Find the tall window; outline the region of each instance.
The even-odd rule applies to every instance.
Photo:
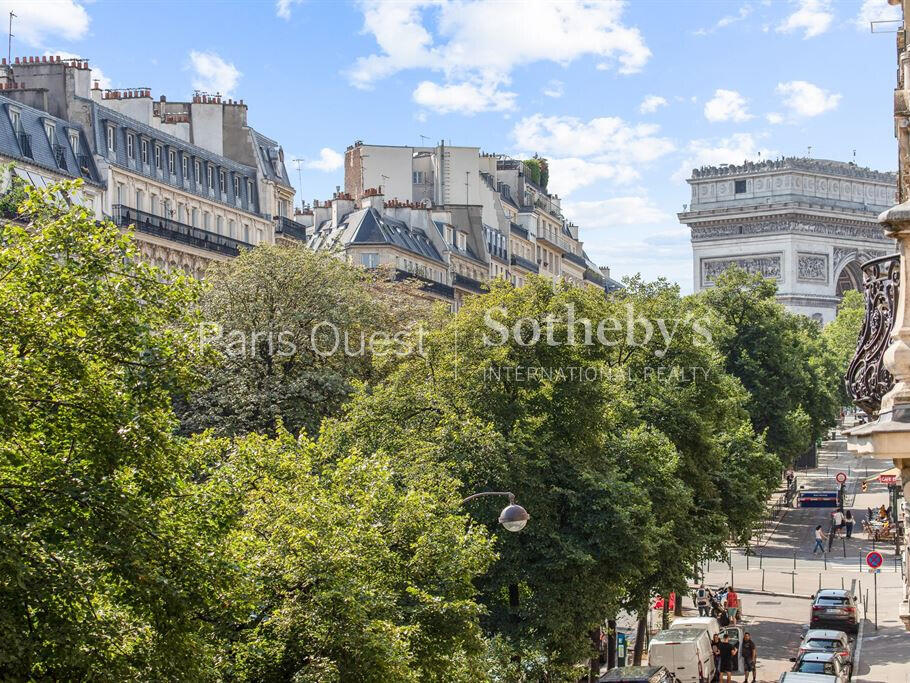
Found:
[[[368,253],[361,253],[361,265],[367,268],[377,268],[379,265],[379,254],[375,252]]]
[[[135,159],[134,148],[134,139],[133,135],[128,134],[126,139],[127,143],[127,154],[130,159]]]
[[[191,223],[193,227],[198,227],[198,209],[194,207],[193,209],[192,207],[192,218]]]
[[[143,194],[142,190],[136,190],[136,210],[143,210]]]
[[[107,131],[107,147],[108,151],[114,151],[115,147],[114,126],[108,126]]]
[[[208,187],[214,191],[214,169],[212,166],[208,166],[207,170],[208,180]]]
[[[51,143],[55,143],[55,127],[53,123],[49,122],[45,122],[44,128],[48,139]]]
[[[14,132],[18,133],[21,129],[21,121],[20,112],[14,109],[10,109],[10,113]]]
[[[247,198],[249,203],[252,204],[253,200],[253,184],[251,180],[247,180]]]
[[[244,230],[243,241],[247,243],[250,243],[250,229],[248,224],[244,224]]]
[[[159,215],[159,201],[157,195],[153,194],[151,196],[150,208],[150,212],[155,215]]]
[[[256,232],[256,236],[257,244],[262,243],[264,238],[263,230],[259,227]]]
[[[231,238],[235,238],[236,237],[235,230],[235,222],[233,219],[229,219],[228,224],[228,234]]]
[[[186,223],[185,208],[185,204],[178,202],[177,209],[177,221],[181,223]]]
[[[211,226],[210,225],[210,219],[211,217],[209,212],[203,212],[203,228],[207,230],[209,230]]]
[[[69,135],[69,139],[72,150],[74,154],[78,154],[80,149],[79,144],[79,138],[78,133],[71,131]]]
[[[172,150],[168,150],[168,168],[170,174],[176,174],[176,153]]]
[[[223,217],[219,214],[216,218],[216,231],[219,235],[223,234]]]
[[[188,178],[188,158],[184,153],[182,156],[182,172],[183,178]]]
[[[162,168],[161,149],[160,145],[155,145],[154,153],[155,161],[155,165],[156,169],[160,170]]]
[[[201,182],[201,163],[197,160],[194,164],[194,172],[195,182],[200,185]]]
[[[141,160],[143,164],[148,164],[149,160],[148,155],[148,144],[146,140],[142,140],[140,145],[141,155]]]
[[[219,187],[222,194],[226,193],[227,189],[226,179],[226,175],[223,170],[219,172]]]
[[[240,180],[238,176],[233,176],[233,189],[235,198],[240,196]]]
[[[123,202],[123,184],[118,182],[117,187],[117,204],[122,206]]]

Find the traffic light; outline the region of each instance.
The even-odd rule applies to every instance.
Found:
[[[864,493],[866,492],[868,487],[868,483],[865,481],[862,482],[862,486],[861,488]]]

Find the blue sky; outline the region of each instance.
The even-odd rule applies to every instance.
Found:
[[[691,291],[691,253],[687,233],[674,216],[690,198],[684,178],[692,166],[785,154],[846,160],[888,171],[897,165],[891,114],[895,67],[894,33],[870,33],[869,19],[897,17],[885,0],[632,1],[628,2],[491,2],[466,0],[422,2],[325,2],[285,0],[255,2],[0,0],[1,17],[15,11],[13,55],[68,54],[87,58],[109,87],[150,87],[154,98],[187,99],[196,88],[245,99],[251,124],[283,145],[287,159],[303,158],[303,197],[327,198],[344,181],[340,155],[355,139],[378,144],[421,144],[421,136],[513,155],[540,153],[551,160],[550,190],[560,193],[566,214],[578,224],[589,255],[619,276],[640,272],[649,280],[663,275]],[[288,163],[290,175],[298,185],[296,165]]]

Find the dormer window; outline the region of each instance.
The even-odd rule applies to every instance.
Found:
[[[21,132],[21,118],[20,113],[17,109],[10,108],[9,111],[14,132],[18,133]]]
[[[207,170],[208,180],[208,185],[209,189],[214,190],[214,169],[212,166],[208,166]]]
[[[142,140],[140,145],[141,155],[141,160],[143,164],[148,164],[149,160],[148,155],[148,144],[146,140]]]
[[[54,123],[45,120],[44,126],[45,132],[49,141],[53,144],[56,140],[55,129]]]
[[[176,174],[176,153],[172,150],[168,150],[168,168],[170,174]]]
[[[135,159],[134,136],[128,133],[127,138],[127,156],[131,159]]]
[[[194,177],[197,184],[201,184],[201,163],[197,160],[194,164]]]
[[[184,155],[186,154],[182,155],[182,174],[185,179],[188,175],[188,159],[186,155]]]
[[[219,184],[220,190],[222,194],[226,193],[227,189],[226,180],[226,175],[223,170],[219,172]]]
[[[159,171],[162,167],[161,151],[162,152],[160,145],[155,145],[154,153],[155,159],[155,166]]]
[[[113,152],[115,149],[115,141],[114,126],[107,126],[107,150]]]
[[[252,204],[253,198],[253,184],[251,180],[247,180],[247,194],[248,202]]]
[[[74,155],[78,155],[80,150],[79,141],[79,136],[77,132],[71,131],[69,134],[69,139],[70,145]]]
[[[238,198],[240,195],[240,180],[238,176],[234,176],[233,181],[233,189],[235,198]]]

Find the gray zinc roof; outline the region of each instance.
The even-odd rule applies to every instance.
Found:
[[[252,131],[258,157],[260,161],[260,167],[265,176],[274,182],[278,182],[286,186],[291,187],[285,164],[279,156],[279,150],[280,146],[277,141],[273,140],[253,129]]]
[[[103,184],[93,159],[86,135],[81,126],[59,118],[1,95],[0,106],[4,110],[0,120],[0,155],[39,167],[60,175],[83,179],[87,182],[96,185]],[[13,128],[10,107],[19,112],[19,131],[25,136],[22,140]],[[70,132],[78,133],[78,151],[72,148],[69,138]],[[45,127],[46,121],[54,124],[54,140],[49,139]],[[59,151],[55,155],[55,145]]]

